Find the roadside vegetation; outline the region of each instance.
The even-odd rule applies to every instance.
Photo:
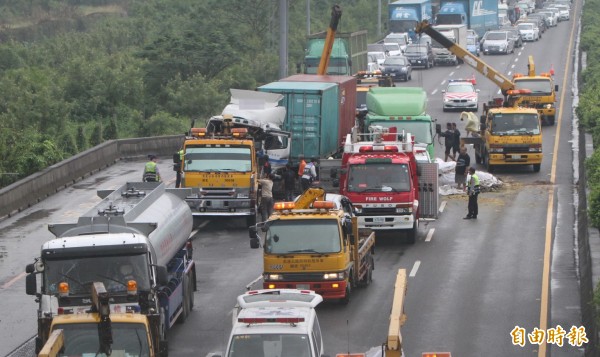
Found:
[[[219,113],[228,101],[230,88],[253,89],[278,78],[279,1],[275,0],[36,0],[22,1],[0,0],[0,158],[0,187],[4,186],[109,139],[175,134],[186,132],[192,118],[206,118]],[[344,11],[339,31],[346,32],[367,28],[372,41],[376,39],[377,8],[368,0],[339,1]],[[306,31],[306,1],[289,1],[289,74],[293,74],[303,56]],[[311,11],[311,32],[325,31],[329,23],[331,3],[313,1]]]

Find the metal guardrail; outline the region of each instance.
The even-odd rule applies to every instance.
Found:
[[[123,159],[137,157],[144,157],[150,154],[161,156],[171,155],[180,148],[184,140],[184,135],[111,140],[96,146],[29,176],[4,188],[0,189],[0,218],[10,216],[39,202],[47,197],[93,173],[109,166]]]

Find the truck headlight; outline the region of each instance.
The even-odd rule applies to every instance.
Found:
[[[238,193],[237,196],[237,198],[242,199],[247,199],[249,198],[249,194],[247,193]]]
[[[343,280],[345,277],[345,273],[343,272],[338,272],[336,273],[326,273],[323,275],[323,279],[326,280]]]
[[[396,208],[396,213],[412,213],[412,208],[410,207],[404,207],[400,208]]]
[[[264,274],[264,275],[263,279],[266,281],[279,281],[283,280],[283,276],[280,274]]]
[[[360,206],[354,205],[355,214],[356,213],[360,213],[358,214],[362,213],[362,206]]]
[[[503,152],[503,148],[501,147],[490,147],[489,150],[491,153],[501,153]]]
[[[529,152],[537,153],[542,152],[542,150],[541,146],[532,146],[530,147],[529,148]]]

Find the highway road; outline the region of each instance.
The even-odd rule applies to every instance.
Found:
[[[454,357],[483,356],[574,356],[583,354],[577,347],[526,343],[522,346],[512,344],[511,332],[517,325],[530,332],[536,327],[544,330],[559,325],[566,329],[581,325],[573,249],[573,155],[571,147],[571,70],[575,21],[571,20],[547,31],[539,42],[528,43],[512,55],[482,56],[489,65],[510,76],[516,72],[526,72],[527,56],[534,55],[537,71],[549,71],[553,66],[560,93],[559,103],[562,108],[555,127],[544,127],[544,161],[540,172],[534,173],[531,167],[500,169],[495,174],[505,183],[501,190],[480,194],[478,220],[464,220],[467,203],[465,196],[444,196],[439,220],[422,222],[416,245],[406,245],[400,236],[378,236],[372,285],[356,290],[347,306],[326,302],[317,308],[323,333],[326,353],[363,352],[379,346],[386,340],[394,281],[398,268],[405,268],[409,273],[405,311],[407,319],[402,331],[406,356],[418,356],[427,351],[449,351]],[[24,267],[38,255],[41,243],[53,237],[47,229],[47,223],[71,222],[100,200],[95,195],[96,189],[118,188],[124,181],[139,181],[144,161],[120,162],[65,189],[22,212],[0,222],[0,306],[0,355],[31,356],[32,342],[36,329],[36,305],[33,297],[25,295]],[[247,230],[242,219],[212,219],[204,221],[194,241],[198,288],[194,309],[185,324],[176,326],[169,335],[171,357],[204,356],[224,349],[231,325],[231,313],[236,297],[261,275],[261,250],[250,250]],[[427,70],[415,70],[412,81],[397,85],[408,86],[423,86],[429,94],[429,112],[443,127],[446,122],[458,121],[458,113],[443,113],[440,93],[449,78],[466,78],[475,73],[481,103],[498,95],[498,87],[464,64]],[[169,185],[173,185],[174,177],[167,159],[158,163]],[[437,157],[443,157],[443,146],[436,147]],[[260,287],[259,281],[250,287]]]

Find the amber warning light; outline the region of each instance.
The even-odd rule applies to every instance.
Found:
[[[422,357],[451,357],[451,353],[449,352],[424,352],[423,354],[422,352]]]

